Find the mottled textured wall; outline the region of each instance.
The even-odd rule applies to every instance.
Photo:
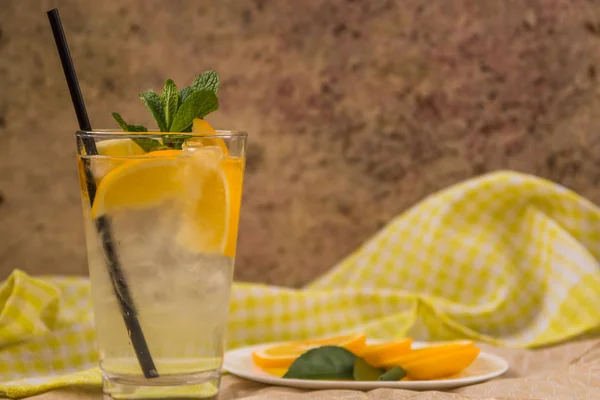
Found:
[[[47,9],[59,5],[94,127],[113,127],[109,113],[116,109],[132,120],[150,123],[150,118],[135,94],[148,88],[160,88],[167,76],[183,84],[205,69],[214,68],[222,74],[221,110],[208,119],[216,127],[248,130],[251,140],[237,264],[237,279],[300,286],[329,268],[396,215],[434,191],[461,180],[495,169],[511,169],[533,173],[562,183],[600,203],[600,5],[597,1],[517,0],[302,0],[74,1],[0,0],[0,279],[17,267],[33,273],[86,273],[82,225],[72,136],[76,123],[45,15]]]

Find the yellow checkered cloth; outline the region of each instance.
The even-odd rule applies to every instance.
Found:
[[[408,335],[423,340],[470,338],[498,345],[529,347],[550,344],[576,337],[600,334],[600,210],[592,203],[563,187],[533,176],[509,172],[497,172],[464,182],[429,197],[392,221],[371,239],[322,277],[304,289],[298,290],[254,284],[235,283],[233,292],[228,335],[229,348],[261,342],[315,337],[351,331],[364,331],[372,338],[396,338]],[[101,384],[95,346],[88,280],[77,278],[32,278],[17,269],[0,289],[0,394],[16,398],[63,386]]]

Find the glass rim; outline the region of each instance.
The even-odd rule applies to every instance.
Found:
[[[216,130],[216,133],[210,132],[162,132],[158,130],[148,130],[148,132],[129,132],[116,129],[101,129],[88,131],[78,130],[74,133],[77,137],[86,138],[98,138],[102,139],[125,138],[163,138],[172,135],[183,135],[195,137],[214,138],[228,139],[233,138],[247,138],[248,134],[244,131],[230,130]]]

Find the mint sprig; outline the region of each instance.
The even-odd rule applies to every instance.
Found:
[[[178,89],[172,79],[168,79],[165,83],[163,91],[161,95],[161,100],[164,112],[166,128],[166,131],[171,132],[170,128],[172,124],[174,118],[180,105],[180,101]]]
[[[132,138],[133,141],[141,147],[144,151],[148,152],[162,149],[167,148],[161,142],[155,139],[149,138]],[[141,125],[135,125],[127,124],[120,114],[113,112],[112,115],[113,117],[124,131],[133,132],[148,132],[147,128]]]
[[[169,131],[176,132],[190,132],[195,118],[202,118],[211,112],[216,111],[219,107],[217,95],[213,92],[208,90],[198,90],[191,93],[185,100],[177,112]]]
[[[139,96],[154,118],[161,132],[191,132],[194,118],[203,118],[210,113],[218,110],[219,104],[217,93],[220,81],[218,74],[212,69],[201,74],[193,81],[191,85],[179,90],[173,80],[167,79],[160,95],[152,90],[141,93]],[[138,138],[132,139],[146,151],[156,150],[162,148],[171,148],[180,149],[184,141],[192,135],[186,135],[177,134],[166,136],[162,144],[159,140]],[[123,130],[129,132],[146,132],[149,130],[141,125],[128,125],[118,113],[112,113],[113,117]]]
[[[127,124],[124,119],[123,119],[119,113],[113,112],[112,115],[119,125],[124,131],[135,132],[145,132],[149,131],[145,127],[141,125],[137,125]]]
[[[219,76],[214,70],[210,70],[203,73],[198,76],[191,85],[193,90],[208,90],[213,92],[216,94],[218,91],[220,80]]]
[[[157,93],[152,90],[149,90],[145,92],[140,94],[140,98],[152,114],[157,123],[159,129],[162,132],[168,131],[168,129],[165,120],[165,116],[161,98]]]
[[[194,92],[194,90],[192,87],[188,86],[180,90],[179,95],[181,104],[182,103],[183,103],[190,94]]]

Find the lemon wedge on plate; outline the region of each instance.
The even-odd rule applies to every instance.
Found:
[[[318,339],[293,341],[277,344],[261,350],[257,350],[252,353],[252,357],[255,364],[273,374],[277,374],[281,373],[281,369],[287,369],[300,355],[309,350],[318,347],[330,345],[342,347],[356,354],[360,354],[366,349],[366,335],[363,333],[354,333],[350,334]]]

